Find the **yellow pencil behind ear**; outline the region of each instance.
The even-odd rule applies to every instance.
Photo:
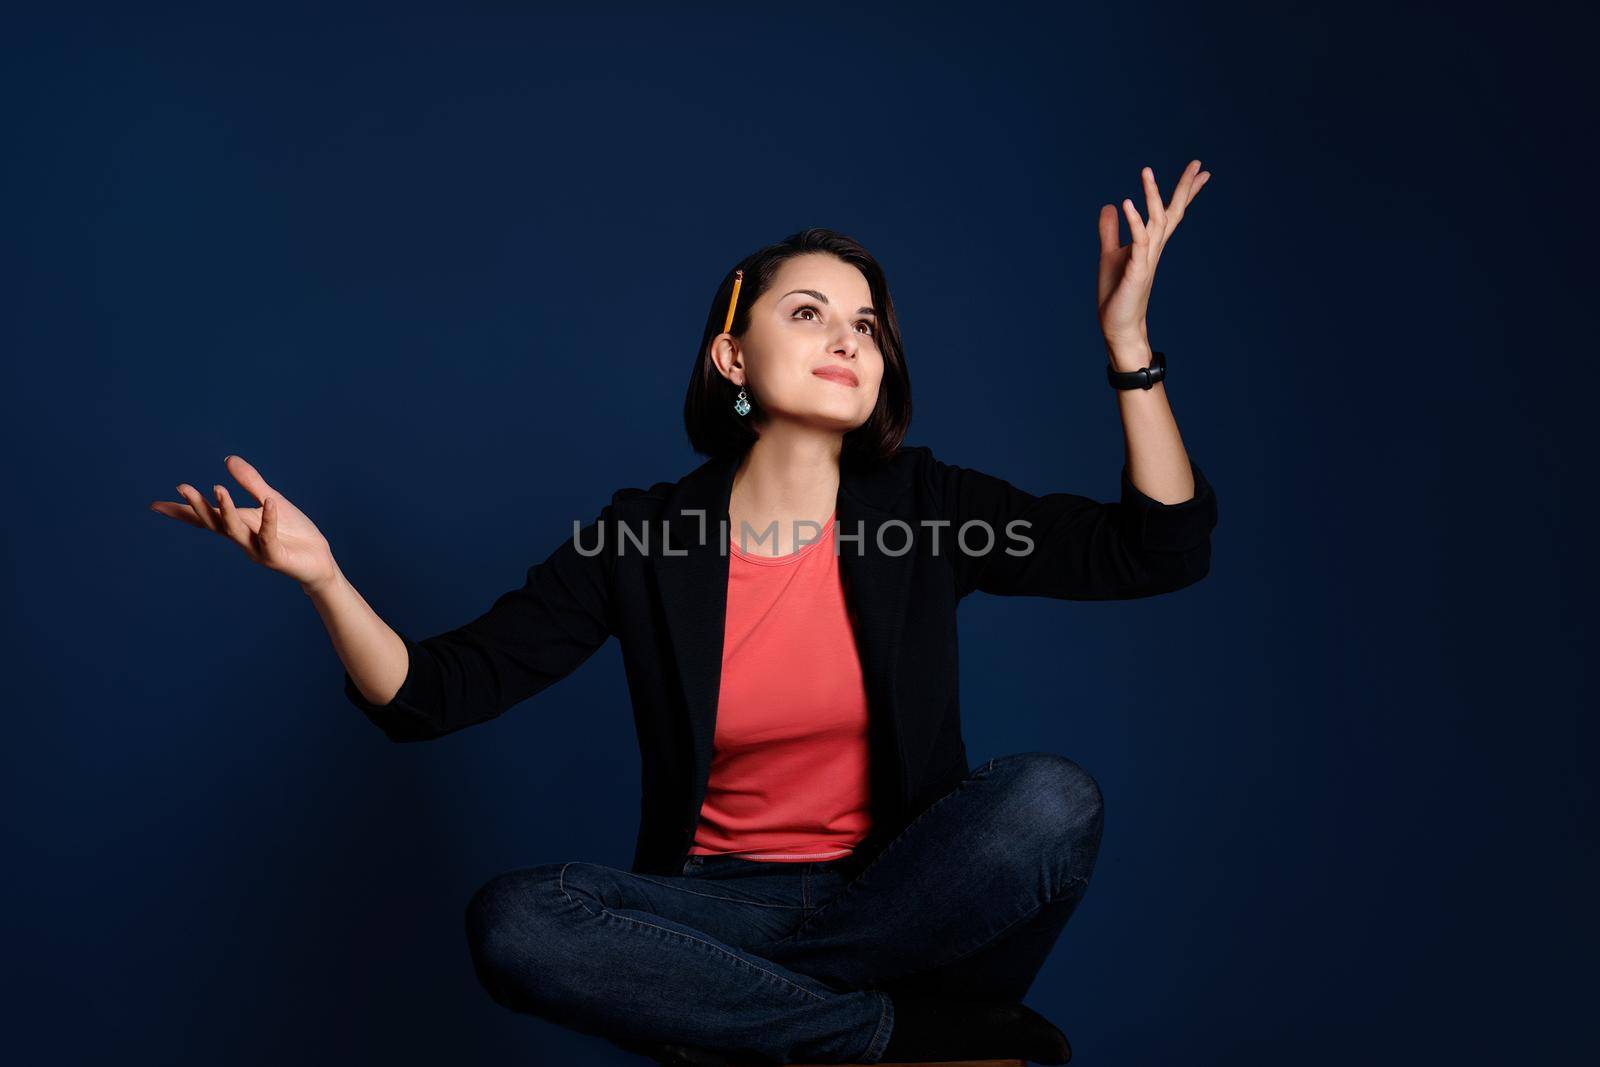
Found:
[[[737,302],[742,283],[743,270],[738,270],[736,272],[723,332],[728,332],[731,328],[734,319]]]

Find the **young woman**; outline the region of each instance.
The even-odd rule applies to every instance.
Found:
[[[575,860],[528,867],[491,878],[469,901],[465,922],[477,976],[497,1002],[674,1062],[864,1062],[1006,1056],[1063,1064],[1071,1051],[1057,1028],[1020,1003],[1089,883],[1102,832],[1102,796],[1090,773],[1060,754],[1020,753],[969,766],[960,728],[955,612],[970,592],[1092,600],[1146,597],[1190,586],[1208,573],[1216,495],[1184,450],[1145,329],[1145,312],[1158,255],[1208,174],[1192,162],[1165,206],[1146,167],[1147,222],[1124,200],[1132,241],[1120,246],[1116,209],[1100,210],[1099,314],[1128,448],[1116,503],[1061,492],[1037,496],[903,442],[911,417],[910,383],[889,288],[879,264],[853,239],[811,228],[745,258],[718,288],[694,362],[684,413],[692,446],[710,459],[678,481],[618,490],[602,511],[471,623],[419,641],[389,628],[345,578],[317,527],[240,456],[225,463],[260,506],[240,509],[218,484],[214,504],[188,485],[154,510],[233,539],[253,560],[296,579],[315,606],[345,667],[345,695],[394,741],[424,741],[494,718],[571,673],[613,635],[620,641],[642,756],[641,826],[630,870]]]

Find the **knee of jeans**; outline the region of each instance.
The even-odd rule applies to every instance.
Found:
[[[554,888],[562,864],[548,864],[502,873],[488,880],[473,893],[465,908],[465,927],[470,953],[480,976],[511,971],[526,972],[539,957],[538,951],[545,938],[542,913]]]
[[[1028,828],[1046,836],[1045,844],[1070,850],[1069,860],[1080,865],[1092,862],[1098,851],[1104,820],[1103,794],[1096,779],[1078,763],[1062,755],[1046,752],[1026,753],[1009,763],[1018,799],[1018,813]],[[1078,871],[1076,876],[1086,876],[1087,871]]]

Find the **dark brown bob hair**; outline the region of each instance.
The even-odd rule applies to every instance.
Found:
[[[684,419],[691,445],[697,453],[712,457],[742,454],[760,435],[750,424],[761,414],[761,401],[747,392],[752,411],[742,418],[733,410],[738,388],[720,373],[710,355],[710,342],[723,331],[736,270],[745,272],[730,333],[737,337],[749,330],[749,308],[771,285],[781,264],[796,256],[824,252],[858,268],[868,282],[879,327],[876,341],[884,360],[884,372],[875,409],[867,421],[844,436],[841,463],[868,464],[889,458],[899,450],[909,426],[912,412],[910,379],[905,362],[899,327],[884,271],[875,258],[857,241],[830,229],[809,227],[749,255],[728,270],[713,296],[684,402]]]

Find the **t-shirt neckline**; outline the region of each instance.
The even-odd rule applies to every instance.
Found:
[[[735,538],[730,533],[729,546],[732,555],[742,560],[764,566],[784,566],[798,562],[820,546],[828,542],[837,512],[836,507],[822,522],[823,532],[818,538],[799,549],[786,555],[777,557],[751,554],[740,549]]]

